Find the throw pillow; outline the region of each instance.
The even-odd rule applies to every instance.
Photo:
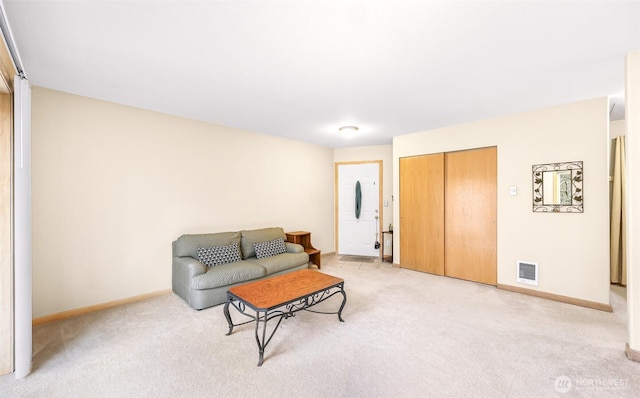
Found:
[[[207,248],[198,248],[197,250],[199,261],[203,263],[205,266],[209,267],[222,264],[241,261],[239,246],[239,241],[229,245],[209,247]]]
[[[254,249],[256,253],[256,257],[259,259],[273,256],[287,252],[285,243],[283,238],[279,238],[271,241],[254,243]]]

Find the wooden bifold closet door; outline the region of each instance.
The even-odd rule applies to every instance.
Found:
[[[497,257],[496,252],[496,239],[497,234],[496,217],[497,208],[496,195],[497,166],[496,158],[497,152],[495,147],[447,153],[445,157],[446,182],[445,191],[445,275],[457,278],[494,285],[497,283],[496,268]]]
[[[485,148],[404,158],[400,158],[400,266],[405,268],[494,285],[497,283],[496,270],[497,257],[496,250],[497,228],[496,224],[497,204],[496,200],[497,176],[497,148]]]
[[[413,157],[400,158],[400,228],[401,234],[400,245],[401,267],[444,276],[444,155],[440,153]]]

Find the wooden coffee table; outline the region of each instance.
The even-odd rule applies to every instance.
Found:
[[[230,288],[227,293],[227,298],[224,308],[224,313],[229,326],[228,336],[232,333],[234,326],[255,322],[255,335],[259,350],[259,357],[258,366],[262,366],[265,348],[275,333],[283,319],[295,316],[296,312],[303,310],[325,314],[337,314],[340,321],[344,322],[341,313],[346,303],[346,294],[344,290],[344,280],[313,270],[305,269]],[[342,294],[343,298],[340,307],[337,312],[323,312],[311,310],[309,308],[337,294]],[[230,305],[237,309],[239,313],[252,319],[242,323],[234,324],[231,318],[229,310]],[[278,318],[277,323],[267,337],[267,322],[274,318]]]

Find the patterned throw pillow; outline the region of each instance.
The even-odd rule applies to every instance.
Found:
[[[256,253],[256,257],[259,259],[273,256],[287,252],[285,243],[283,238],[279,238],[274,240],[265,242],[254,243],[254,249]]]
[[[205,266],[209,267],[222,264],[241,261],[239,246],[239,242],[237,242],[232,244],[223,246],[217,246],[206,248],[198,248],[197,250],[199,261],[203,263]]]

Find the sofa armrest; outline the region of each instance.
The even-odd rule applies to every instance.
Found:
[[[186,272],[190,279],[198,275],[202,274],[206,272],[206,267],[201,262],[194,258],[190,257],[173,257],[174,269],[176,268],[182,272]]]
[[[287,253],[300,253],[304,252],[304,248],[302,245],[294,243],[289,242],[285,242]]]
[[[173,257],[172,266],[172,290],[190,304],[189,291],[191,282],[195,276],[206,273],[206,267],[200,262],[194,258],[190,257]]]

